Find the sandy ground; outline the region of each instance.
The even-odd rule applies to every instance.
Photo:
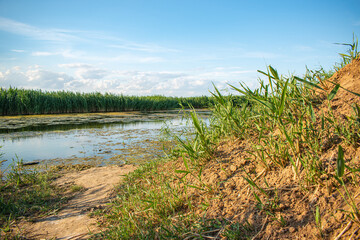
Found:
[[[110,196],[115,185],[119,183],[123,175],[135,170],[136,167],[132,165],[125,165],[120,167],[119,166],[97,167],[78,172],[71,172],[64,175],[56,180],[56,184],[61,185],[59,186],[74,184],[84,187],[84,190],[75,195],[56,215],[51,215],[44,218],[38,219],[33,222],[24,222],[20,224],[18,230],[22,236],[32,239],[85,239],[89,237],[89,233],[95,233],[101,231],[94,218],[90,218],[88,214],[92,209],[101,207],[110,201]]]

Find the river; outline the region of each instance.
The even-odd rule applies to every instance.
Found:
[[[118,115],[114,114],[102,114],[93,121],[82,121],[85,119],[94,119],[93,115],[85,114],[71,115],[72,122],[68,120],[69,116],[59,117],[52,115],[48,118],[39,118],[35,121],[32,117],[22,118],[13,118],[13,122],[20,123],[18,128],[14,128],[15,124],[9,124],[9,128],[3,127],[0,136],[0,143],[2,155],[0,159],[7,160],[2,163],[2,169],[7,169],[14,162],[21,160],[25,163],[36,162],[43,166],[49,166],[63,164],[86,164],[99,166],[111,164],[122,164],[127,163],[138,164],[150,161],[159,157],[164,156],[164,149],[169,148],[172,144],[169,137],[164,133],[166,129],[173,134],[183,134],[188,129],[187,120],[183,118],[183,114],[174,111],[170,112],[139,114],[126,114],[122,113]],[[203,118],[207,118],[208,112],[204,111],[200,113]],[[81,123],[73,119],[82,119]]]

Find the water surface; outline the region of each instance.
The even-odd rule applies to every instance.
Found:
[[[162,131],[166,126],[172,133],[181,133],[186,127],[186,122],[180,114],[176,118],[161,120],[153,119],[155,118],[138,120],[133,122],[107,123],[97,123],[70,125],[49,126],[39,127],[31,131],[16,131],[0,134],[0,144],[2,147],[1,151],[4,155],[0,158],[6,160],[1,168],[6,169],[16,159],[21,159],[25,162],[39,161],[43,165],[86,163],[98,165],[115,164],[132,163],[136,164],[146,162],[163,155],[163,148],[169,147],[169,143],[164,136]]]

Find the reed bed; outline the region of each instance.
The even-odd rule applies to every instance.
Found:
[[[191,97],[186,98],[184,97],[146,96],[128,96],[112,94],[108,93],[102,94],[98,92],[94,93],[83,93],[67,91],[53,91],[31,90],[11,88],[0,88],[0,112],[1,116],[14,115],[41,114],[81,113],[106,112],[141,111],[150,111],[175,109],[184,106],[192,105],[196,108],[207,108],[213,102],[213,98],[207,96]]]

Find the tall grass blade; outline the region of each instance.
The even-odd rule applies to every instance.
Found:
[[[311,118],[312,122],[316,122],[316,118],[314,110],[312,105],[309,106]]]
[[[341,86],[339,86],[340,88],[355,95],[359,97],[360,97],[360,94],[349,90]],[[339,85],[331,81],[328,81],[331,83],[335,85]]]
[[[260,70],[258,70],[256,71],[270,78],[275,79],[274,77],[269,74],[264,72]]]
[[[293,77],[296,79],[296,80],[306,84],[324,91],[325,90],[318,85],[309,81],[303,79],[296,76]]]
[[[337,165],[337,175],[340,179],[344,174],[345,165],[344,160],[344,154],[343,149],[339,144],[338,148],[338,152]]]
[[[320,210],[319,206],[316,206],[316,210],[315,219],[317,226],[320,226],[321,222]]]
[[[279,80],[279,76],[277,70],[275,69],[271,66],[269,66],[270,71],[272,75],[274,78],[274,79]]]
[[[283,90],[281,97],[280,105],[278,113],[279,118],[281,116],[284,109],[286,97],[287,88],[289,80],[289,78],[286,82],[284,87]]]
[[[225,100],[223,96],[222,96],[220,92],[214,84],[215,83],[212,83],[215,90],[217,94],[216,96],[214,93],[210,92],[222,106],[223,105],[225,104]]]
[[[328,96],[327,99],[330,101],[334,98],[340,87],[340,84],[336,84],[336,85],[332,90]]]

